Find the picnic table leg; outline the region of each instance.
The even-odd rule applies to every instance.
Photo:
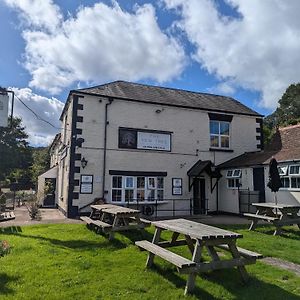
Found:
[[[258,222],[258,220],[252,220],[251,224],[249,228],[249,231],[254,230]]]
[[[207,248],[208,252],[211,257],[213,261],[218,261],[220,260],[219,256],[217,252],[213,246],[207,246]]]
[[[279,235],[280,235],[282,231],[281,232],[281,227],[283,227],[277,224],[275,224],[276,228],[273,234],[274,236]]]
[[[194,250],[194,245],[193,241],[190,236],[186,235],[185,234],[185,239],[187,243],[189,249],[192,254],[193,254]]]
[[[237,249],[235,240],[234,242],[229,242],[228,245],[231,253],[234,259],[235,258],[240,258],[241,256]],[[249,277],[249,276],[245,268],[245,266],[237,266],[238,270],[241,276],[243,281],[246,282],[248,281]]]
[[[114,237],[114,233],[113,228],[114,230],[115,226],[116,228],[119,222],[119,219],[117,215],[116,214],[113,222],[112,229],[109,234],[109,240],[112,240]]]
[[[190,294],[193,289],[194,289],[196,276],[198,274],[195,272],[189,273],[185,289],[184,295]],[[192,261],[198,263],[199,263],[201,259],[201,255],[203,246],[199,240],[197,240],[195,245],[194,250]]]
[[[159,242],[162,229],[160,228],[156,228],[153,238],[152,243],[154,244],[158,244],[158,242]],[[149,252],[146,264],[146,267],[151,267],[153,265],[154,257],[155,255],[153,253]]]

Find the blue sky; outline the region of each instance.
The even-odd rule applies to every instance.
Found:
[[[0,86],[12,88],[21,99],[43,117],[59,127],[58,118],[69,90],[103,83],[120,79],[183,89],[231,96],[260,113],[266,115],[272,112],[285,89],[291,84],[299,81],[300,69],[295,68],[300,58],[300,21],[297,13],[300,8],[300,1],[294,0],[285,1],[259,0],[246,1],[238,0],[126,0],[112,1],[44,0],[1,0],[0,5],[0,32],[2,39],[0,50]],[[47,145],[57,130],[37,120],[17,101],[16,106],[16,114],[22,116],[30,136],[30,140],[33,145]]]

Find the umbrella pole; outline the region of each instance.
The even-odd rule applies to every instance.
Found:
[[[277,207],[278,202],[277,204],[277,194],[278,193],[274,192],[274,198],[275,204]],[[277,208],[275,209],[276,215],[277,218]]]

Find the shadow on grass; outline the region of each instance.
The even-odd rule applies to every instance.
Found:
[[[153,233],[151,233],[143,229],[140,230],[136,229],[138,230],[123,231],[122,234],[123,235],[130,240],[133,245],[136,241],[145,240],[152,241],[153,237]]]
[[[10,276],[4,273],[0,273],[0,295],[10,294],[14,294],[15,292],[15,291],[7,286],[10,282],[14,282],[18,281],[20,277],[16,276]]]
[[[77,240],[62,240],[45,237],[41,236],[29,235],[22,234],[21,235],[22,231],[21,227],[16,227],[15,226],[11,227],[1,228],[0,233],[12,234],[23,238],[33,239],[51,243],[52,244],[60,247],[73,249],[78,250],[82,250],[86,249],[87,250],[91,249],[100,248],[119,249],[126,248],[127,244],[119,240],[115,239],[109,241],[107,237],[104,237],[104,240],[95,241]]]
[[[19,226],[11,226],[7,227],[4,227],[0,228],[0,233],[7,234],[13,234],[20,233],[22,232],[22,228]]]
[[[268,283],[251,276],[249,280],[245,285],[236,269],[227,269],[225,270],[219,270],[207,273],[200,273],[197,277],[198,281],[203,279],[223,288],[235,298],[233,299],[253,300],[253,298],[264,299],[280,299],[299,300],[299,296],[291,293],[274,284]],[[184,278],[180,277],[175,269],[163,268],[156,264],[154,264],[151,270],[157,272],[173,284],[184,291],[188,275],[184,275]],[[199,299],[215,300],[220,298],[213,295],[201,288],[197,287],[197,280],[192,294]]]
[[[283,227],[282,229],[281,227],[281,234],[278,236],[289,239],[298,240],[299,242],[300,236],[300,229],[297,228],[299,227],[291,228],[287,228]],[[276,228],[274,227],[270,227],[260,226],[262,227],[258,227],[254,230],[257,231],[257,232],[269,235],[273,235]]]

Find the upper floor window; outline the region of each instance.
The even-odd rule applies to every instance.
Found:
[[[213,148],[223,148],[228,149],[230,146],[230,122],[213,120],[210,120],[210,146]]]

